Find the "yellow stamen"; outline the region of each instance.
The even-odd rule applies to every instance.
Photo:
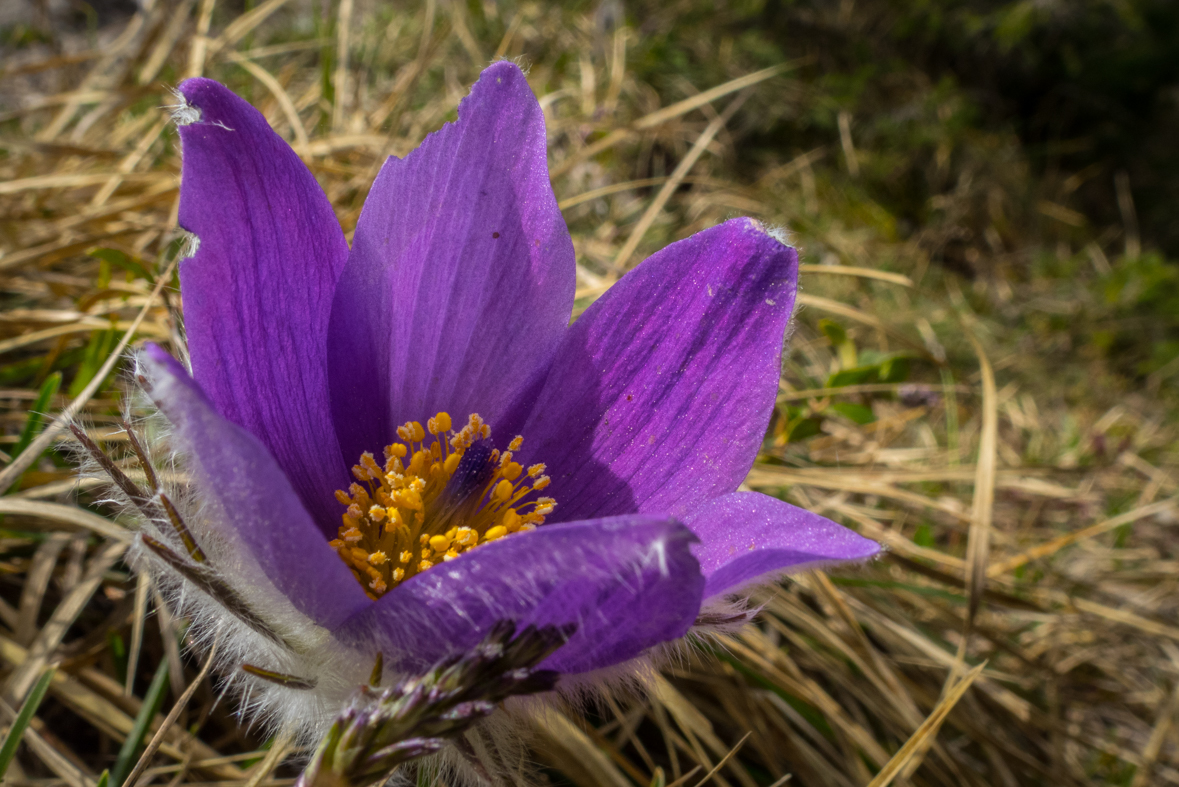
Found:
[[[554,499],[534,495],[551,484],[544,463],[524,467],[513,459],[524,443],[517,435],[502,453],[480,446],[466,466],[456,491],[447,487],[470,448],[490,436],[490,426],[476,413],[457,432],[449,414],[441,411],[423,423],[410,420],[396,429],[399,440],[385,447],[383,468],[369,451],[362,454],[352,472],[357,481],[335,495],[339,503],[346,507],[337,537],[329,543],[374,600],[419,573],[456,558],[478,546],[542,525],[555,506]]]

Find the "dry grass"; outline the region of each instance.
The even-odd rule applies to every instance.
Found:
[[[535,752],[547,778],[579,785],[781,785],[988,785],[1179,784],[1175,715],[1179,700],[1179,631],[1171,527],[1176,520],[1174,433],[1161,406],[1136,395],[1117,396],[1097,377],[1087,397],[1065,395],[1065,380],[1089,374],[1012,328],[1012,310],[1049,310],[1072,297],[1034,284],[1013,293],[1003,267],[1060,239],[1029,234],[995,259],[998,275],[966,282],[930,263],[929,249],[978,207],[978,188],[960,178],[941,198],[944,220],[903,242],[858,224],[853,184],[865,155],[846,116],[828,145],[740,167],[734,147],[755,123],[741,108],[790,101],[803,89],[792,64],[762,72],[721,53],[728,80],[656,90],[636,73],[627,54],[642,46],[640,33],[605,18],[529,5],[438,3],[376,15],[367,3],[342,0],[325,20],[286,0],[265,0],[245,14],[229,13],[212,0],[157,1],[152,8],[58,49],[35,45],[9,53],[0,79],[0,383],[0,487],[16,486],[0,502],[0,663],[4,714],[17,707],[48,663],[58,666],[8,783],[93,785],[127,741],[157,747],[138,784],[280,784],[294,773],[282,739],[267,751],[203,679],[180,711],[163,718],[202,667],[176,647],[182,624],[155,607],[153,590],[118,562],[127,537],[72,479],[61,429],[27,430],[32,410],[80,412],[110,452],[128,453],[117,418],[120,387],[105,365],[118,360],[119,338],[176,342],[180,304],[172,283],[179,162],[166,85],[197,73],[225,80],[259,107],[316,172],[347,231],[354,226],[369,183],[387,154],[403,155],[449,117],[480,69],[493,57],[523,57],[548,116],[553,180],[577,245],[581,308],[652,250],[737,213],[791,228],[804,253],[802,306],[782,382],[779,412],[747,485],[824,513],[889,546],[888,556],[865,568],[802,575],[760,595],[761,622],[666,671],[648,699],[617,698],[587,718],[556,714],[543,724]],[[890,352],[907,356],[912,372],[903,384],[880,372],[833,379],[833,373],[879,364]],[[1069,224],[1076,216],[1046,196],[1039,212]],[[997,165],[984,139],[962,167]],[[1086,242],[1099,268],[1112,241],[1095,235]],[[143,704],[161,664],[158,713]],[[42,440],[14,458],[23,431]],[[1018,204],[997,175],[985,185]],[[61,370],[62,390],[36,404]]]

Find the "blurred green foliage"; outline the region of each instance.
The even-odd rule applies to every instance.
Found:
[[[1005,284],[1019,309],[977,289],[963,293],[973,310],[1028,338],[1053,361],[1068,362],[1077,386],[1086,385],[1092,370],[1074,362],[1099,358],[1103,368],[1134,382],[1179,372],[1179,225],[1174,208],[1179,198],[1179,3],[1151,0],[1078,0],[1060,4],[1025,0],[841,0],[747,0],[718,7],[691,2],[668,5],[648,0],[626,6],[642,36],[633,61],[642,78],[668,96],[683,93],[685,81],[697,86],[718,83],[737,74],[787,60],[798,65],[789,86],[759,94],[739,117],[738,170],[755,179],[784,154],[809,155],[818,207],[787,218],[813,259],[834,253],[844,263],[880,265],[886,261],[855,259],[837,245],[815,243],[837,229],[869,234],[878,249],[891,242],[917,248],[941,271]],[[844,360],[829,386],[873,381],[867,367],[847,362],[850,348],[824,329]]]

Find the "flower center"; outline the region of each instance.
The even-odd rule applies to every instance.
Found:
[[[368,451],[351,470],[357,481],[335,495],[347,508],[337,538],[329,543],[374,600],[406,579],[486,543],[520,531],[535,529],[556,506],[554,498],[532,496],[550,485],[543,463],[526,468],[512,460],[524,440],[517,435],[503,453],[489,445],[490,427],[475,413],[461,430],[453,431],[451,415],[443,412],[428,420],[425,430],[420,422],[408,422],[396,430],[401,440],[385,447],[383,468]]]

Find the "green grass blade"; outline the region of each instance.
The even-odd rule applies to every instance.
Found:
[[[114,766],[110,773],[109,781],[112,787],[120,787],[136,761],[137,754],[142,747],[153,717],[159,712],[168,684],[168,668],[166,659],[161,661],[144,698],[139,712],[134,721],[132,728],[119,752]]]
[[[21,454],[38,434],[43,422],[43,416],[49,409],[53,396],[58,392],[62,379],[61,372],[55,372],[48,377],[43,384],[30,410],[24,427],[19,438],[10,455],[14,458]]]
[[[31,721],[46,693],[56,670],[56,666],[50,666],[41,676],[22,705],[8,734],[0,748],[0,779],[2,779],[10,763],[14,757],[24,733]]]

